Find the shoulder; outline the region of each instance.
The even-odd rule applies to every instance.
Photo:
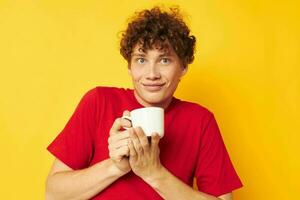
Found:
[[[190,115],[200,117],[212,117],[213,115],[213,113],[206,107],[198,103],[194,102],[187,101],[181,100],[180,100],[177,107],[178,107],[179,111],[180,110],[188,115]]]
[[[214,115],[212,111],[211,111],[206,107],[198,103],[194,102],[179,100],[175,109],[176,111],[172,113],[177,116],[175,117],[181,120],[179,121],[188,122],[189,125],[193,125],[194,127],[198,127],[202,130],[211,123],[211,122],[214,118]]]
[[[84,100],[91,103],[91,104],[95,104],[103,106],[107,106],[108,104],[113,105],[115,105],[125,101],[130,97],[131,89],[120,88],[116,87],[98,86],[95,87],[89,90],[84,94],[83,99]]]
[[[102,97],[111,96],[115,96],[124,95],[126,93],[126,89],[122,88],[115,87],[101,86],[97,86],[91,89],[86,92],[85,96],[95,96]]]

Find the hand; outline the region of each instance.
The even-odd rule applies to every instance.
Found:
[[[159,152],[160,152],[158,144],[161,137],[156,133],[152,134],[151,138],[151,142],[149,145],[148,139],[141,128],[137,127],[138,128],[132,128],[128,129],[131,141],[130,139],[128,145],[130,153],[129,161],[132,171],[137,175],[147,182],[153,180],[159,176],[161,171],[163,167],[161,164],[159,157]]]
[[[110,135],[108,139],[108,143],[109,155],[111,159],[118,169],[123,173],[128,173],[131,169],[130,165],[129,164],[129,158],[128,160],[129,152],[128,143],[130,139],[129,137],[129,133],[127,130],[123,131],[119,131],[124,127],[131,127],[131,122],[125,119],[119,118],[117,118],[114,122],[110,131]],[[123,116],[129,116],[129,111],[124,111]]]

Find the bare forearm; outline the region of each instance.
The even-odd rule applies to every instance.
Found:
[[[50,200],[54,199],[57,200],[61,199],[66,200],[70,199],[74,200],[78,199],[88,199],[94,196],[100,192],[120,177],[124,175],[124,173],[122,173],[116,168],[111,160],[107,159],[88,168],[82,170],[59,172],[54,174],[50,176],[47,181],[46,188],[46,199]]]
[[[158,175],[159,176],[152,178],[154,179],[145,180],[148,184],[154,188],[164,199],[169,200],[183,200],[181,199],[190,200],[196,200],[194,199],[203,200],[222,200],[218,198],[213,196],[196,190],[189,186],[173,175],[167,170],[163,167],[161,171]]]

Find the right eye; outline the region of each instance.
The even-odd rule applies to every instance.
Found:
[[[145,63],[145,59],[143,58],[137,58],[137,62],[140,64],[144,64]]]

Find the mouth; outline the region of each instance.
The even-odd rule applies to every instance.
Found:
[[[148,91],[153,92],[161,90],[161,88],[166,84],[164,83],[154,83],[148,84],[142,83],[143,88],[147,90]]]

